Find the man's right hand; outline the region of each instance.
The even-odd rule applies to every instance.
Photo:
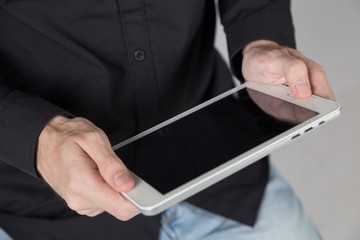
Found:
[[[130,219],[139,213],[138,209],[125,199],[118,193],[128,191],[134,187],[134,181],[125,166],[113,151],[110,143],[105,133],[90,122],[83,118],[75,118],[71,119],[61,116],[55,116],[44,128],[39,137],[37,153],[37,160],[36,165],[39,172],[43,178],[66,202],[71,209],[82,215],[95,216],[105,211],[119,219],[125,221]]]

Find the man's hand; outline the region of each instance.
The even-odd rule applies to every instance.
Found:
[[[275,42],[263,40],[259,40],[249,44],[244,48],[243,53],[242,73],[247,81],[254,81],[269,84],[283,84],[288,85],[295,96],[299,98],[306,98],[313,94],[332,100],[336,99],[330,87],[325,73],[322,67],[312,60],[307,58],[303,54],[296,50],[291,48],[280,46]]]
[[[121,220],[128,220],[139,213],[138,209],[120,195],[119,192],[125,192],[133,188],[134,182],[125,166],[112,150],[110,143],[105,133],[88,121],[82,118],[69,119],[61,116],[57,116],[48,123],[40,134],[37,153],[37,169],[46,182],[64,199],[70,208],[82,215],[95,216],[105,211]]]

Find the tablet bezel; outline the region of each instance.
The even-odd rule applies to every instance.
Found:
[[[264,157],[285,144],[304,134],[310,129],[314,129],[334,118],[339,115],[341,108],[340,104],[326,99],[315,96],[305,99],[298,99],[293,96],[288,87],[282,85],[272,86],[251,82],[246,82],[193,108],[130,138],[112,147],[114,151],[155,131],[219,100],[236,92],[245,88],[249,88],[306,108],[318,113],[318,114],[282,133],[234,158],[230,159],[226,162],[165,194],[161,193],[139,177],[134,173],[132,173],[135,181],[135,186],[131,191],[121,194],[127,199],[135,205],[145,215],[149,216],[158,214],[173,205],[188,198],[189,197],[225,178]]]

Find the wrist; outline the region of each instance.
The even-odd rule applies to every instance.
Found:
[[[39,141],[43,139],[40,138],[45,138],[45,139],[49,137],[53,131],[57,131],[61,125],[65,123],[71,119],[62,115],[57,115],[48,121],[46,125],[44,127],[39,137]]]
[[[66,122],[69,121],[69,118],[64,116],[65,115],[58,115],[49,120],[43,128],[38,138],[37,155],[37,160],[39,160],[44,145],[47,145],[52,143],[53,141],[54,133],[59,131],[60,130],[60,126]]]

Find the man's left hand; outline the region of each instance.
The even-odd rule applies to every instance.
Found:
[[[249,44],[244,48],[243,53],[242,73],[246,81],[254,81],[269,84],[283,84],[288,85],[295,96],[299,98],[307,98],[313,94],[332,100],[336,100],[328,82],[325,72],[321,66],[298,51],[288,47],[281,46],[274,42],[265,40],[259,40]]]

